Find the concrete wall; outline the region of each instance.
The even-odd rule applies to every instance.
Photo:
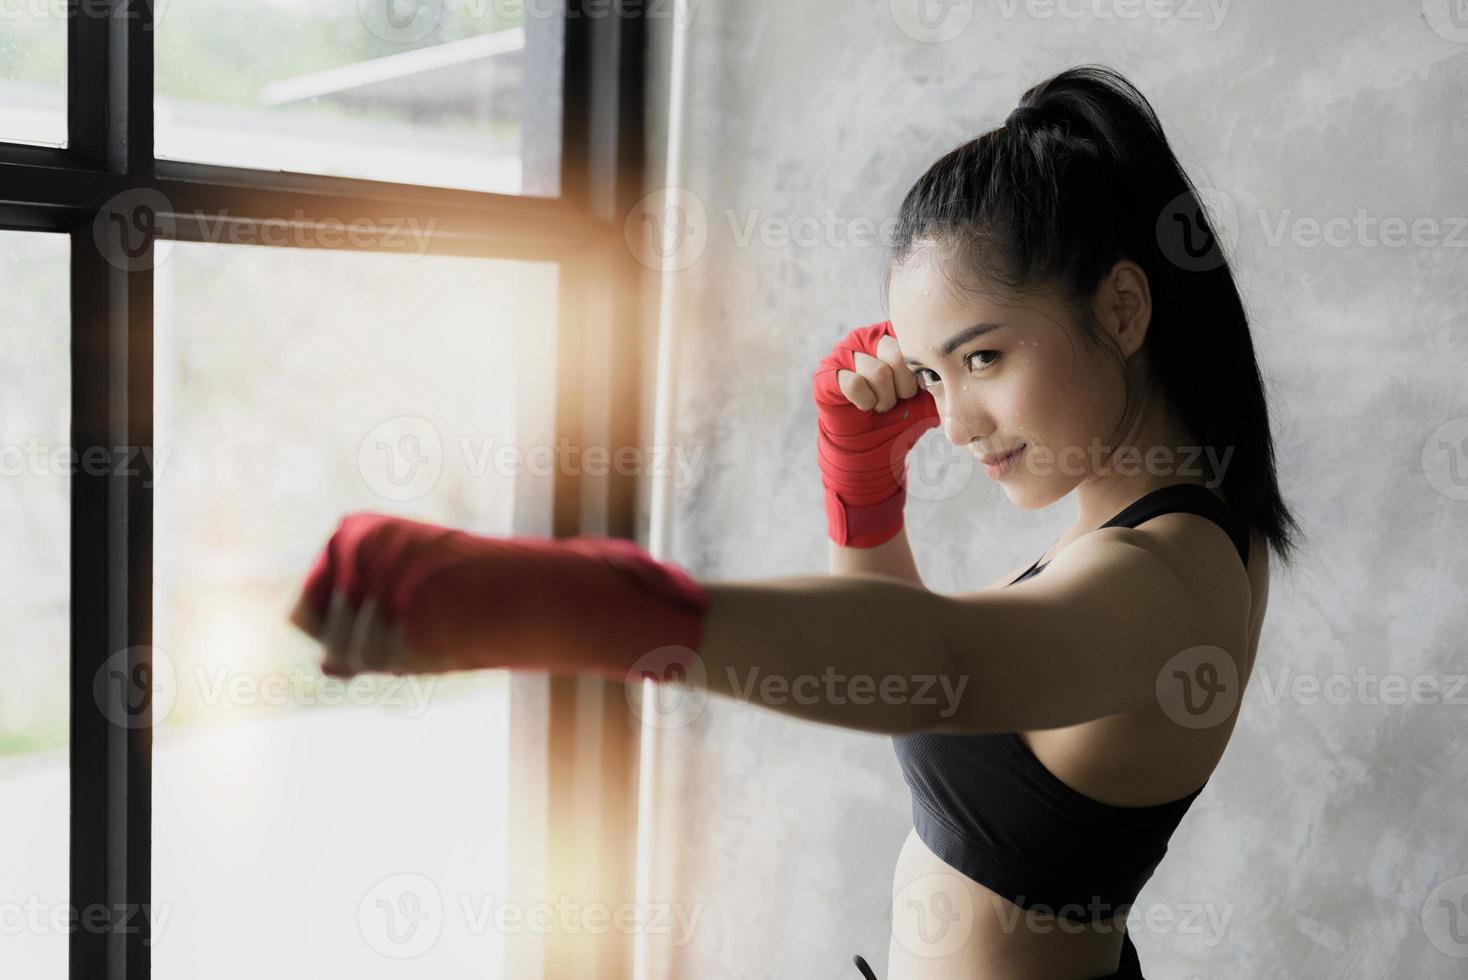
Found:
[[[1454,690],[1468,654],[1468,347],[1465,154],[1468,149],[1468,34],[1431,1],[1127,5],[1125,0],[950,0],[917,17],[919,0],[775,3],[701,0],[686,21],[655,23],[663,65],[671,28],[689,31],[686,198],[694,230],[675,257],[676,442],[700,456],[696,477],[674,494],[670,556],[703,576],[730,580],[825,572],[826,548],[809,380],[816,362],[847,329],[882,318],[877,276],[882,256],[861,223],[887,220],[912,182],[944,150],[1000,122],[1028,85],[1073,63],[1100,61],[1122,70],[1152,99],[1185,167],[1236,218],[1235,263],[1270,392],[1283,489],[1312,539],[1294,570],[1275,561],[1272,601],[1240,723],[1223,763],[1175,836],[1170,854],[1137,903],[1161,918],[1131,923],[1149,977],[1449,978],[1468,970],[1468,805],[1468,688]],[[690,942],[647,936],[647,976],[852,978],[858,950],[885,973],[892,866],[910,823],[909,800],[888,739],[814,725],[726,700],[656,735],[656,855],[647,898],[678,901],[699,917]],[[1075,515],[1070,499],[1040,512],[1018,511],[978,472],[953,497],[909,506],[910,537],[925,581],[945,593],[975,588],[1046,549]],[[1422,685],[1405,700],[1380,678],[1394,673]],[[1389,244],[1378,222],[1401,218],[1407,243]],[[780,231],[813,233],[803,244],[781,244]],[[1330,242],[1310,227],[1336,217]],[[1195,907],[1216,923],[1181,921]]]

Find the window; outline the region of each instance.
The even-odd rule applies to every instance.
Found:
[[[420,976],[480,976],[503,955],[502,935],[461,912],[505,896],[509,770],[509,674],[497,671],[432,678],[332,680],[314,670],[319,649],[282,619],[310,562],[341,513],[370,508],[483,532],[515,533],[515,499],[532,488],[493,454],[549,421],[516,417],[535,403],[516,389],[539,382],[533,362],[552,354],[557,271],[554,264],[180,243],[155,270],[155,441],[162,463],[154,468],[154,672],[164,678],[155,699],[153,896],[159,928],[152,955],[155,980],[292,975],[312,961],[353,977],[391,976],[409,956]],[[393,928],[399,897],[420,892],[441,914],[420,929]],[[270,936],[270,942],[240,944],[240,935]]]
[[[558,191],[560,81],[555,58],[556,24],[546,22],[552,5],[493,3],[403,3],[381,0],[169,0],[158,25],[156,119],[158,156],[226,165],[438,185],[513,194],[555,195]]]
[[[0,139],[60,146],[66,141],[66,71],[67,33],[64,4],[28,1],[21,3],[8,3],[0,7]]]
[[[53,914],[67,903],[68,855],[66,816],[68,805],[68,512],[70,463],[67,424],[69,393],[66,281],[68,242],[64,235],[0,232],[0,292],[7,304],[0,375],[0,522],[7,530],[7,546],[0,567],[0,614],[5,624],[0,663],[0,783],[0,880],[6,884],[0,907],[0,975],[22,977],[66,976],[67,932],[53,926]]]
[[[63,452],[62,461],[0,480],[6,525],[20,529],[7,564],[7,687],[0,695],[0,784],[7,796],[0,878],[51,913],[0,942],[0,974],[33,977],[311,976],[630,976],[630,937],[561,943],[556,935],[498,932],[492,902],[633,897],[635,826],[626,798],[638,752],[626,694],[603,680],[495,672],[449,675],[413,693],[384,677],[344,686],[315,672],[316,649],[282,620],[312,558],[342,513],[367,507],[495,534],[632,534],[633,476],[503,471],[492,446],[627,445],[639,399],[616,396],[635,376],[641,282],[623,232],[641,189],[641,90],[646,27],[637,11],[585,17],[581,0],[548,5],[286,0],[99,1],[12,7],[0,38],[0,287],[6,310],[0,449],[35,441]],[[421,950],[384,914],[433,894],[441,903],[440,928]],[[437,466],[423,467],[426,438],[437,438]],[[571,967],[571,955],[595,958],[598,969]]]

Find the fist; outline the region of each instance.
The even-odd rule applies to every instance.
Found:
[[[288,619],[324,646],[323,672],[345,677],[364,671],[425,673],[492,668],[538,670],[569,674],[592,673],[622,681],[648,651],[676,646],[678,657],[692,658],[696,652],[708,599],[701,585],[674,563],[656,561],[632,541],[588,535],[559,540],[481,535],[390,515],[362,512],[346,515],[323,548]]]
[[[321,670],[328,676],[346,678],[365,672],[383,672],[391,674],[426,673],[444,669],[445,665],[428,656],[407,640],[401,622],[389,623],[376,596],[367,596],[358,609],[350,605],[342,589],[332,588],[326,613],[323,617],[303,595],[286,617],[290,623],[319,642],[322,648]]]
[[[837,386],[849,402],[864,411],[884,412],[890,410],[899,400],[913,397],[919,390],[917,378],[904,362],[895,336],[884,334],[878,342],[874,356],[858,350],[853,353],[854,370],[839,369],[836,375]]]
[[[820,363],[813,378],[818,428],[818,461],[824,486],[829,538],[840,546],[873,547],[891,538],[902,528],[907,453],[926,430],[940,424],[934,397],[918,385],[915,374],[905,365],[889,321],[852,329]]]

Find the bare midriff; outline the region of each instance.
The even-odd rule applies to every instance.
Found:
[[[1025,909],[948,865],[928,848],[913,828],[900,850],[893,878],[892,931],[884,980],[948,980],[959,976],[973,980],[1087,980],[1109,976],[1117,970],[1128,920],[1135,924],[1146,903],[1142,902],[1117,917],[1093,922],[1061,918],[1048,909]],[[1232,722],[1188,736],[1157,711],[1154,715],[1114,716],[1061,729],[1020,733],[1036,758],[1063,782],[1096,800],[1120,806],[1147,806],[1182,797],[1205,781],[1221,756],[1233,726]],[[1265,541],[1254,534],[1248,571],[1252,598],[1244,673],[1253,669],[1268,586]]]

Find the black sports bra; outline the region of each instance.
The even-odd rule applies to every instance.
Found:
[[[1134,527],[1153,517],[1168,513],[1179,512],[1193,513],[1211,519],[1228,533],[1246,568],[1249,556],[1249,533],[1221,500],[1204,486],[1197,484],[1175,484],[1150,492],[1135,501],[1101,526],[1106,527]],[[1038,560],[1009,584],[1012,585],[1031,577],[1048,565]]]
[[[1017,733],[962,735],[923,732],[893,736],[894,750],[911,795],[915,831],[931,851],[947,864],[1023,908],[1038,907],[1074,921],[1098,921],[1125,914],[1166,853],[1168,840],[1203,787],[1177,800],[1155,805],[1130,807],[1102,803],[1070,787],[1043,765]],[[1102,526],[1130,526],[1167,512],[1190,512],[1209,518],[1228,532],[1247,568],[1248,530],[1213,492],[1198,484],[1176,484],[1145,494]],[[1009,585],[1039,573],[1046,566],[1036,562]]]

